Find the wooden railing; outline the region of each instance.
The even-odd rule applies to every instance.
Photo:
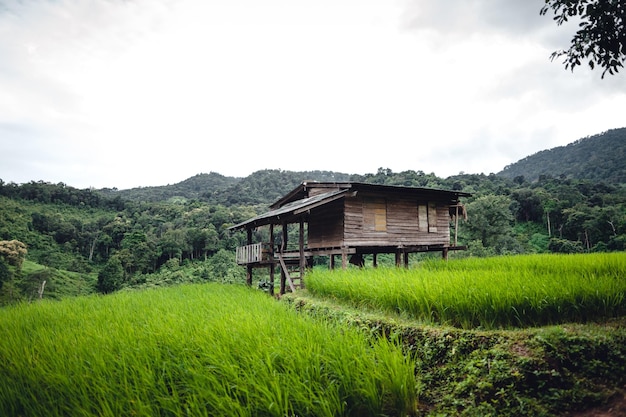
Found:
[[[270,260],[270,254],[271,252],[269,243],[257,243],[236,248],[236,260],[237,264],[242,265],[261,262]]]

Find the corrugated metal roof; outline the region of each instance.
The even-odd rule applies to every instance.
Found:
[[[308,194],[310,189],[316,189],[327,188],[358,191],[365,191],[377,193],[406,193],[427,195],[428,194],[458,200],[459,197],[469,197],[471,194],[459,191],[454,191],[441,189],[395,185],[389,185],[355,182],[327,182],[305,181],[270,206],[270,208],[274,209],[290,203],[294,201],[298,201]]]
[[[229,230],[236,230],[251,225],[255,227],[272,223],[272,220],[277,220],[283,217],[290,217],[295,216],[315,207],[319,206],[343,197],[351,190],[348,189],[341,189],[326,193],[321,194],[291,202],[279,208],[267,212],[243,222],[230,227]]]

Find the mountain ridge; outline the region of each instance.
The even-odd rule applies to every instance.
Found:
[[[303,181],[307,180],[320,181],[376,181],[385,176],[397,175],[390,170],[380,168],[377,174],[358,175],[332,171],[292,171],[277,169],[267,169],[256,171],[246,177],[228,177],[215,172],[201,173],[175,184],[162,186],[140,187],[123,190],[111,189],[102,189],[98,191],[109,197],[119,196],[124,199],[151,202],[181,199],[196,199],[218,204],[255,204],[276,200]],[[495,175],[511,180],[518,178],[532,182],[543,176],[550,177],[563,177],[611,183],[626,183],[626,166],[623,162],[626,158],[626,128],[610,129],[599,134],[582,138],[569,144],[537,152],[507,166]],[[422,176],[426,178],[435,174],[425,174],[420,171],[405,171],[399,174],[412,173],[408,177]],[[463,175],[455,175],[447,178],[453,179]]]
[[[582,180],[601,181],[611,183],[626,183],[626,132],[626,128],[609,129],[599,134],[582,138],[567,145],[544,150],[528,156],[512,164],[508,165],[501,171],[497,175],[511,179],[522,176],[528,181],[536,181],[542,176],[549,176],[556,177],[563,176]]]

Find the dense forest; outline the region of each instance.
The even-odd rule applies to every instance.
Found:
[[[496,174],[462,174],[444,178],[418,171],[395,172],[381,167],[375,174],[358,175],[321,171],[297,172],[277,170],[258,171],[245,178],[226,177],[216,173],[200,174],[175,185],[120,190],[77,189],[62,183],[54,184],[42,181],[20,184],[0,182],[0,303],[39,296],[45,289],[47,296],[61,296],[59,282],[69,276],[58,276],[59,271],[71,271],[78,293],[108,293],[126,287],[165,285],[180,282],[215,280],[232,282],[243,280],[244,270],[234,264],[234,249],[245,242],[243,234],[229,232],[228,227],[265,211],[270,204],[305,180],[332,181],[355,181],[382,184],[450,189],[472,193],[465,201],[469,219],[460,226],[459,244],[468,245],[468,250],[454,256],[480,256],[521,253],[619,251],[626,249],[626,166],[601,155],[601,150],[612,146],[614,155],[624,155],[626,147],[626,128],[579,140],[565,147],[532,155]],[[589,154],[583,165],[580,161],[586,150]]]
[[[506,167],[498,174],[512,179],[518,176],[522,176],[531,181],[535,181],[543,175],[552,176],[565,176],[569,178],[583,179],[613,183],[626,183],[626,128],[610,130],[594,136],[580,139],[567,145],[546,150],[534,154]]]

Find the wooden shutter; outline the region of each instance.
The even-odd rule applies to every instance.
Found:
[[[437,231],[437,208],[436,203],[432,202],[428,202],[428,232],[431,233],[436,233]]]
[[[418,230],[422,232],[423,231],[424,232],[428,231],[428,209],[427,205],[423,204],[419,204],[418,207]]]
[[[387,216],[386,203],[385,199],[379,198],[364,198],[363,203],[363,211],[364,229],[376,231],[387,231]]]

